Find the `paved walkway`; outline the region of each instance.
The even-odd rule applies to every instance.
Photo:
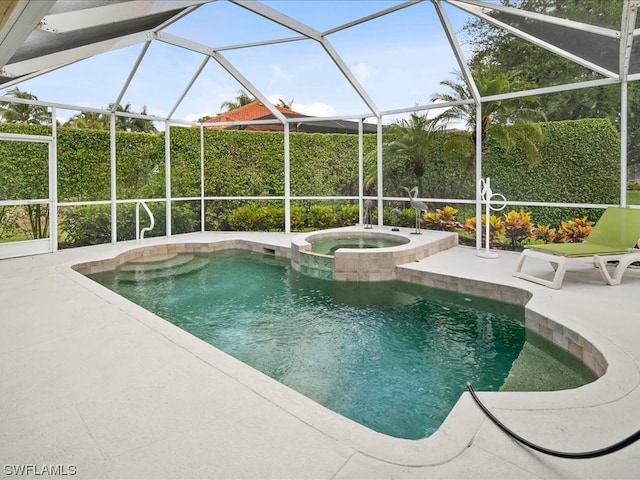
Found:
[[[74,478],[320,478],[640,478],[640,442],[609,456],[588,460],[557,459],[540,454],[514,443],[484,417],[467,393],[463,395],[441,428],[431,437],[416,442],[379,435],[322,407],[69,269],[72,264],[112,257],[139,245],[127,243],[66,250],[51,254],[0,261],[0,478],[47,478],[42,469],[58,468],[57,474],[75,472]],[[407,266],[416,270],[518,287],[534,293],[527,308],[556,320],[591,341],[605,356],[609,364],[608,372],[596,382],[572,391],[529,393],[479,393],[494,413],[524,437],[553,449],[569,451],[593,450],[609,445],[640,429],[640,271],[628,271],[619,287],[605,286],[596,270],[580,266],[568,273],[562,290],[555,291],[511,277],[518,255],[503,253],[495,260],[477,258],[473,249],[458,247]],[[242,238],[278,245],[290,245],[289,235],[208,233],[145,240],[145,244]],[[16,469],[27,469],[29,476],[17,476]]]

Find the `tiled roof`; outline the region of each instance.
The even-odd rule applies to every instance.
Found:
[[[207,117],[204,121],[209,122],[243,121],[254,120],[271,115],[271,113],[262,103],[257,100],[255,100],[247,104],[238,108],[225,112],[216,115],[211,117]],[[273,106],[284,115],[293,116],[304,116],[304,115],[287,108],[286,108],[275,105]]]
[[[284,127],[263,104],[255,100],[247,104],[235,109],[212,116],[203,118],[202,122],[231,122],[257,120],[273,120],[273,123],[266,124],[225,126],[217,125],[207,125],[206,128],[213,129],[268,131],[283,131]],[[300,123],[290,125],[291,131],[295,132],[318,133],[345,133],[358,134],[358,122],[335,120],[324,121],[320,118],[317,121]],[[287,117],[308,117],[290,109],[274,105],[277,110]],[[364,123],[364,133],[376,133],[376,125]]]

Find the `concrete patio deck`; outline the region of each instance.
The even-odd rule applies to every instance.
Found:
[[[66,250],[38,256],[0,260],[0,478],[45,478],[43,467],[65,467],[57,472],[78,478],[312,478],[316,479],[395,478],[640,478],[640,442],[607,456],[588,460],[551,458],[515,443],[488,420],[465,392],[441,428],[431,437],[417,441],[402,440],[381,435],[328,410],[104,288],[69,268],[75,264],[109,258],[140,246],[134,242]],[[609,369],[597,381],[574,390],[530,393],[478,393],[494,414],[525,438],[552,449],[575,452],[598,449],[616,442],[640,429],[640,271],[627,271],[620,286],[606,286],[596,269],[582,266],[568,271],[562,290],[553,290],[512,277],[518,255],[500,251],[498,260],[478,258],[472,248],[456,247],[402,267],[405,274],[428,279],[453,277],[498,291],[506,285],[510,291],[533,295],[526,306],[533,317],[548,317],[588,341],[605,357]],[[291,245],[290,234],[208,232],[145,240],[145,245],[241,239],[282,247]]]

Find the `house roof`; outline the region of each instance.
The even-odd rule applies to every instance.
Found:
[[[267,117],[273,118],[273,116],[269,110],[258,100],[253,101],[240,107],[216,115],[211,117],[206,117],[202,122],[227,122],[248,121],[260,119]],[[277,105],[273,105],[276,109],[286,116],[293,117],[304,117],[305,115]],[[218,127],[208,125],[209,128],[227,128],[225,127]]]
[[[243,129],[255,131],[284,131],[283,124],[257,99],[243,106],[203,119],[203,123],[228,122],[237,122],[259,120],[271,120],[275,123],[246,125],[206,125],[207,128],[216,129]],[[323,120],[318,117],[315,121],[294,123],[291,124],[291,131],[310,133],[358,133],[358,122],[343,120]],[[289,109],[274,104],[274,108],[288,118],[309,118],[311,117]],[[371,124],[364,124],[363,129],[364,133],[376,133],[376,126]]]

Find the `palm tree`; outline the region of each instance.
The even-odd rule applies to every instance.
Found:
[[[235,93],[237,94],[234,100],[222,102],[220,108],[224,111],[228,111],[233,110],[240,107],[248,104],[255,100],[255,99],[249,96],[249,94],[242,89],[240,89]]]
[[[64,125],[69,127],[78,128],[100,130],[109,130],[109,117],[103,114],[94,112],[82,112],[70,118]]]
[[[545,135],[539,121],[546,121],[546,115],[538,108],[538,99],[534,95],[512,99],[486,102],[482,102],[482,113],[480,130],[481,142],[484,143],[487,137],[491,137],[507,151],[517,145],[523,145],[529,160],[533,165],[541,159],[538,147],[545,143]],[[476,64],[470,68],[480,96],[484,97],[533,88],[532,84],[519,80],[516,75],[510,75],[496,72],[484,64]],[[469,166],[474,163],[476,152],[476,104],[472,103],[452,106],[436,118],[444,124],[454,121],[463,121],[471,133],[472,145],[468,146],[469,136],[454,136],[446,147],[451,150],[462,148],[469,148]],[[433,95],[432,101],[454,102],[474,98],[460,71],[454,71],[456,80],[446,80],[439,83],[449,88],[452,93],[437,93]]]
[[[69,127],[99,130],[109,130],[110,126],[110,115],[92,112],[83,112],[70,118],[64,125]],[[120,131],[139,132],[157,132],[156,128],[150,120],[123,116],[116,116],[116,130]],[[133,113],[131,109],[131,104],[127,102],[126,106],[118,105],[115,110],[118,112]],[[147,115],[146,107],[145,105],[140,113],[143,115]],[[108,110],[113,110],[114,104],[112,103],[108,105]]]
[[[144,119],[138,118],[128,118],[129,121],[128,126],[128,131],[137,132],[142,132],[149,133],[156,132],[157,128],[154,126],[152,121]],[[146,109],[146,105],[144,105],[140,113],[142,115],[149,115]]]
[[[280,98],[278,99],[278,103],[275,105],[286,109],[291,109],[294,101],[293,99],[286,101],[284,99]]]
[[[0,104],[0,118],[7,123],[16,123],[40,125],[51,125],[51,116],[47,107],[44,106],[9,102],[3,100]],[[34,94],[22,91],[17,86],[7,92],[7,95],[17,98],[37,101],[38,99]]]
[[[157,130],[150,120],[118,115],[115,120],[116,124],[115,127],[117,131],[140,132],[156,132]],[[117,105],[115,109],[116,112],[129,113],[137,113],[132,111],[130,102],[125,105]],[[146,107],[145,105],[140,113],[143,115],[147,115]],[[113,110],[115,105],[111,102],[108,106],[108,110]]]
[[[441,130],[434,119],[429,119],[427,114],[420,114],[413,112],[408,119],[402,119],[389,126],[387,133],[391,141],[383,143],[383,155],[384,161],[383,165],[385,178],[402,175],[408,168],[413,174],[419,191],[423,192],[423,179],[436,137],[435,131]],[[369,161],[370,169],[365,179],[365,186],[370,187],[375,182],[377,175],[375,168],[375,162],[371,161],[376,152],[371,152]]]

